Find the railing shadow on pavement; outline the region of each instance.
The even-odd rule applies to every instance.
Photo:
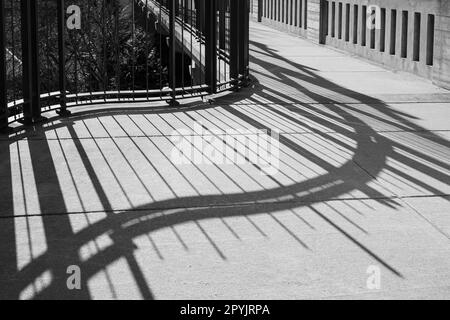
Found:
[[[433,156],[433,152],[449,154],[450,142],[432,133],[423,133],[424,129],[412,122],[406,115],[392,109],[382,101],[338,86],[320,76],[313,70],[278,55],[262,44],[253,41],[252,47],[277,62],[271,62],[252,55],[252,63],[263,76],[270,78],[281,87],[263,85],[255,79],[251,87],[234,94],[219,98],[213,106],[202,104],[187,105],[181,109],[153,108],[125,108],[90,110],[73,114],[72,118],[26,129],[0,141],[2,206],[0,221],[2,240],[0,244],[0,268],[1,298],[16,299],[31,285],[34,289],[33,298],[84,299],[91,298],[86,281],[118,259],[125,259],[143,298],[148,299],[155,298],[151,288],[133,254],[135,248],[133,238],[184,223],[240,216],[249,218],[255,214],[310,206],[321,219],[394,275],[403,278],[402,272],[326,215],[311,205],[337,199],[356,190],[384,205],[395,209],[398,205],[396,196],[382,193],[374,184],[382,171],[391,170],[407,182],[434,193],[439,192],[425,182],[391,167],[389,159],[419,171],[445,184],[450,184],[449,164]],[[314,145],[303,144],[288,132],[281,132],[280,143],[284,149],[281,159],[294,154],[294,160],[306,159],[326,172],[313,178],[287,185],[273,179],[277,187],[266,189],[262,185],[259,191],[247,191],[241,186],[241,192],[177,197],[161,201],[152,201],[148,204],[118,212],[110,202],[98,173],[73,125],[89,119],[100,119],[104,116],[123,115],[127,117],[134,115],[170,115],[179,116],[187,114],[198,119],[199,111],[211,117],[208,126],[217,121],[211,113],[217,109],[231,127],[240,121],[256,129],[273,130],[269,123],[289,124],[294,128],[306,129],[324,141],[351,152],[351,158],[337,167],[320,156]],[[72,229],[67,212],[65,196],[60,188],[59,177],[45,133],[63,127],[73,141],[87,174],[86,178],[91,182],[106,215],[104,219],[94,222],[77,232]],[[35,183],[40,212],[16,212],[14,205],[15,187],[19,182],[12,180],[11,171],[19,155],[10,154],[11,146],[27,140]],[[41,219],[47,246],[46,251],[18,271],[16,246],[16,228],[14,219]],[[368,124],[368,119],[399,129],[408,131],[424,144],[422,149],[388,138]],[[84,261],[79,260],[79,252],[82,246],[104,234],[109,235],[113,244]],[[83,290],[69,292],[66,287],[68,265],[79,265],[83,271]],[[273,215],[272,219],[294,237],[303,249],[312,250],[309,245]],[[38,291],[36,282],[49,270],[53,280]],[[220,247],[205,230],[201,230],[222,259],[227,259]],[[315,103],[306,103],[297,96],[307,97]],[[125,165],[132,167],[124,151]],[[33,137],[40,140],[39,146],[33,143]],[[289,88],[290,92],[283,92],[278,88]],[[153,160],[147,156],[146,161],[151,165]],[[139,179],[140,172],[134,172]],[[165,182],[170,189],[170,182]],[[122,190],[127,197],[127,190]],[[344,213],[336,212],[344,217]]]

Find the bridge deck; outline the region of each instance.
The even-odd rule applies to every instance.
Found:
[[[0,298],[221,298],[228,299],[255,298],[450,298],[450,292],[450,133],[450,93],[413,76],[391,72],[366,62],[259,25],[251,25],[252,73],[256,80],[251,88],[220,98],[214,107],[194,100],[181,110],[132,104],[79,109],[70,121],[55,118],[43,127],[1,138],[0,145],[1,206],[0,211]],[[227,129],[278,129],[280,133],[278,173],[269,176],[261,174],[260,168],[249,163],[228,164],[219,162],[178,165],[174,159],[174,146],[193,136],[206,145],[225,150],[221,138]],[[83,285],[81,291],[67,291],[66,270],[69,265],[81,266]],[[206,136],[185,134],[194,128],[194,123],[200,123],[211,132]],[[234,130],[234,135],[253,139],[251,134]],[[374,277],[381,271],[380,288]]]

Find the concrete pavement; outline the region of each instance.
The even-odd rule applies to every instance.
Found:
[[[220,97],[212,107],[195,100],[177,110],[137,104],[78,108],[70,120],[52,119],[43,127],[21,131],[0,140],[0,298],[156,299],[331,299],[450,298],[450,93],[412,75],[392,72],[367,62],[257,24],[251,26],[252,86],[239,92]],[[223,138],[232,131],[250,140],[255,137],[241,130],[280,131],[278,173],[265,176],[259,166],[249,163],[174,163],[173,146],[185,141],[196,147],[185,133],[200,123],[209,134],[201,136],[193,131],[192,136],[219,153],[228,150]],[[82,290],[67,290],[67,268],[72,265],[80,266]]]

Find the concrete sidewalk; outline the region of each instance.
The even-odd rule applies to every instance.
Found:
[[[41,128],[18,132],[0,140],[0,298],[62,298],[233,299],[450,298],[450,93],[412,75],[391,72],[380,67],[258,24],[251,26],[251,68],[254,81],[251,87],[219,98],[213,107],[194,100],[179,110],[137,104],[78,108],[70,120],[54,118]],[[235,164],[211,162],[177,164],[174,160],[174,147],[185,140],[192,145],[195,138],[219,154],[228,148],[223,138],[233,130],[235,136],[251,140],[254,136],[242,130],[280,131],[278,173],[264,175],[260,166],[248,162]],[[71,291],[67,287],[67,268],[72,265],[80,266],[82,289]],[[187,134],[200,123],[209,135]]]

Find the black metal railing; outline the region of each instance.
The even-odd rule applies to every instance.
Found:
[[[211,94],[241,85],[248,78],[248,35],[249,7],[248,0],[73,0],[69,1],[59,0],[0,0],[0,129],[15,121],[31,124],[42,120],[42,113],[54,109],[62,115],[68,115],[67,108],[78,105],[130,101],[142,101],[165,100],[173,105],[181,98]]]

